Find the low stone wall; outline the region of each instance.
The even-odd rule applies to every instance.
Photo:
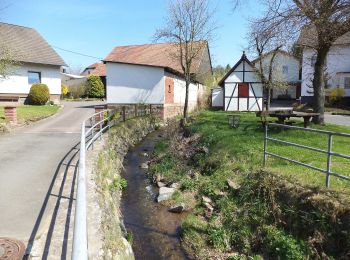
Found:
[[[114,127],[108,132],[108,136],[104,138],[100,144],[97,143],[94,149],[100,151],[95,158],[92,168],[92,173],[89,177],[88,192],[89,204],[88,209],[89,219],[89,253],[91,259],[134,259],[134,257],[131,246],[126,238],[127,234],[123,222],[119,207],[120,207],[121,190],[118,185],[121,180],[120,174],[123,167],[123,160],[130,146],[137,144],[140,141],[149,133],[154,130],[154,125],[152,125],[149,117],[130,119],[123,124]]]

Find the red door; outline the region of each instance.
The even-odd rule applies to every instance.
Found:
[[[239,83],[238,86],[238,96],[244,98],[248,98],[249,96],[249,87],[248,83]]]

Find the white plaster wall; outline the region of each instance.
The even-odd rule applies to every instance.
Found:
[[[169,73],[165,73],[165,76],[172,77],[174,80],[174,103],[183,105],[185,103],[186,91],[186,81],[178,76]],[[201,84],[197,84],[191,83],[189,87],[189,104],[197,104],[198,97],[203,91],[203,87]]]
[[[331,48],[327,57],[327,67],[326,71],[328,80],[328,87],[331,88],[340,87],[344,87],[344,77],[350,77],[349,73],[347,74],[340,72],[350,72],[350,45],[345,45],[341,46],[335,46]],[[314,68],[312,64],[312,58],[316,53],[313,49],[305,48],[303,52],[302,71],[302,96],[312,96],[312,81],[314,72]],[[350,89],[345,89],[345,96],[350,96]]]
[[[212,90],[212,107],[222,107],[223,105],[223,88],[216,88]]]
[[[133,65],[107,62],[106,66],[107,74],[107,102],[110,104],[135,104],[139,103],[156,104],[164,104],[164,69],[155,67],[138,65]]]
[[[299,75],[300,65],[299,61],[295,58],[285,54],[281,53],[277,53],[274,60],[273,67],[273,80],[289,82],[295,82],[299,81]],[[265,77],[269,77],[268,76],[269,65],[273,54],[269,54],[262,59],[262,63]],[[288,73],[284,74],[283,71],[283,66],[287,66],[288,68]],[[255,66],[260,69],[260,63],[256,62]]]
[[[9,76],[4,79],[0,77],[0,93],[13,94],[28,94],[31,86],[28,82],[28,71],[33,71],[41,73],[41,83],[46,84],[49,88],[51,95],[61,95],[61,81],[60,66],[45,65],[25,63],[13,70]]]

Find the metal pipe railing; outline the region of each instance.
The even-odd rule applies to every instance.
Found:
[[[78,174],[77,189],[76,204],[75,215],[74,228],[73,239],[72,260],[88,260],[87,236],[86,199],[86,187],[85,164],[85,150],[86,152],[85,143],[86,138],[85,133],[85,121],[83,121],[81,129],[81,133],[80,152]]]
[[[88,260],[88,245],[87,222],[87,211],[86,188],[85,158],[86,152],[90,147],[92,147],[95,140],[100,137],[101,138],[104,132],[111,127],[111,115],[107,109],[94,114],[82,122],[81,131],[80,156],[79,160],[77,188],[76,203],[73,239],[72,260]],[[126,111],[124,105],[122,112],[123,121],[126,122]],[[86,130],[87,122],[90,122],[89,128]],[[146,116],[148,112],[146,112],[141,116]],[[137,112],[135,108],[135,116],[137,116]],[[106,118],[102,115],[107,114]]]
[[[287,161],[321,172],[326,174],[326,187],[328,188],[330,185],[330,176],[334,176],[341,179],[345,180],[350,181],[350,177],[342,175],[338,173],[332,172],[331,168],[332,164],[332,157],[340,157],[346,159],[350,159],[349,155],[333,152],[332,148],[333,140],[333,136],[338,136],[350,138],[350,134],[329,131],[292,126],[272,123],[265,125],[264,142],[264,158],[263,163],[266,167],[267,155]],[[318,167],[305,163],[283,156],[267,151],[267,140],[274,142],[287,145],[309,150],[325,154],[327,154],[327,169],[322,169]],[[270,137],[268,136],[268,132],[269,126],[274,126],[274,127],[290,129],[328,135],[327,150],[317,148],[299,144],[292,142]]]

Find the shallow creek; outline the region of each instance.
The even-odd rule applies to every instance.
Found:
[[[157,131],[150,134],[138,145],[130,149],[125,159],[124,164],[125,169],[123,175],[128,183],[127,187],[123,192],[121,207],[123,217],[126,228],[133,233],[133,248],[136,259],[144,260],[173,259],[189,259],[181,247],[179,237],[179,226],[185,214],[168,213],[168,208],[155,202],[158,191],[158,189],[151,184],[147,176],[147,170],[140,168],[141,163],[150,159],[150,157],[145,157],[141,154],[146,153],[151,155],[154,149],[156,142],[160,140],[159,132]]]

